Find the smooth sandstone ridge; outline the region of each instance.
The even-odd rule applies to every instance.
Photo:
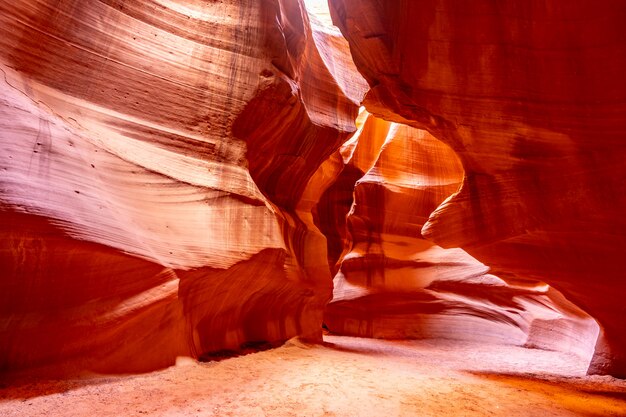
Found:
[[[149,370],[173,364],[177,356],[195,356],[255,341],[279,342],[297,335],[319,340],[323,307],[331,296],[331,275],[326,263],[325,242],[304,211],[295,212],[310,175],[355,130],[354,120],[367,85],[354,68],[344,38],[311,24],[302,3],[289,1],[208,2],[204,1],[30,1],[0,2],[1,105],[0,110],[0,236],[0,369],[13,369],[66,362],[104,372]],[[304,245],[321,240],[319,252],[303,250]]]
[[[315,0],[96,0],[0,0],[0,350],[0,371],[45,367],[113,372],[143,372],[170,366],[179,356],[201,357],[265,342],[276,345],[294,336],[321,342],[323,322],[333,333],[380,338],[446,338],[518,345],[573,353],[592,361],[589,372],[626,375],[624,287],[620,258],[626,243],[626,174],[623,167],[626,99],[626,56],[622,26],[626,8],[621,3],[473,2],[471,6],[444,0],[415,1],[331,0],[329,9]]]
[[[489,268],[458,248],[444,249],[421,237],[420,231],[432,212],[461,186],[464,174],[461,162],[451,149],[426,131],[376,118],[364,111],[359,118],[364,120],[358,131],[341,149],[343,168],[318,205],[319,223],[329,238],[329,256],[336,255],[336,247],[344,247],[341,257],[328,260],[331,264],[338,262],[332,299],[324,314],[325,323],[330,332],[365,337],[397,339],[439,338],[536,347],[574,353],[587,360],[591,358],[598,332],[595,321],[546,284],[530,280],[505,281],[489,273]],[[354,192],[348,196],[346,183],[355,181]],[[333,223],[332,218],[346,218],[346,224]]]
[[[626,157],[626,92],[625,4],[619,1],[460,2],[444,0],[381,2],[373,0],[332,0],[331,9],[333,20],[348,41],[356,65],[372,87],[364,102],[370,113],[426,130],[450,146],[458,155],[465,171],[462,187],[429,216],[421,235],[445,248],[461,247],[501,277],[511,276],[547,282],[600,322],[601,332],[589,372],[626,376],[626,313],[623,259],[626,242],[626,171],[623,164]]]

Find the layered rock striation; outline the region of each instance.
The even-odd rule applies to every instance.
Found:
[[[440,338],[470,340],[478,342],[523,345],[572,352],[590,360],[598,331],[596,323],[546,284],[529,280],[505,281],[488,273],[490,269],[460,249],[444,249],[423,238],[420,231],[432,212],[462,185],[464,174],[462,166],[454,151],[426,131],[376,118],[364,111],[361,116],[365,121],[357,132],[341,149],[343,170],[321,200],[316,210],[320,227],[328,235],[330,263],[338,262],[333,297],[324,314],[325,323],[331,332],[366,337],[402,339],[421,338]],[[353,194],[347,195],[350,188],[345,185],[351,181],[355,184]],[[333,218],[345,218],[345,224],[331,222]],[[336,247],[343,247],[338,260]]]
[[[626,83],[622,75],[626,67],[626,52],[623,25],[626,9],[620,1],[594,2],[531,1],[526,3],[482,1],[462,4],[445,0],[382,2],[375,1],[331,0],[332,18],[350,44],[355,63],[372,87],[364,102],[369,111],[387,119],[425,129],[449,145],[458,155],[466,172],[461,188],[433,213],[421,231],[423,236],[446,248],[460,247],[490,267],[496,275],[535,279],[550,284],[599,321],[602,331],[589,372],[626,376],[626,308],[623,300],[626,289],[621,261],[626,240],[626,226],[623,215],[626,205],[625,135]]]
[[[249,340],[276,342],[298,335],[319,340],[323,308],[332,294],[324,244],[305,259],[303,245],[321,235],[295,213],[304,188],[314,171],[354,130],[354,118],[367,85],[353,67],[347,48],[336,47],[346,41],[310,21],[302,2],[285,1],[63,1],[25,0],[0,3],[0,98],[0,207],[2,219],[0,226],[0,369],[5,370],[70,362],[80,367],[109,372],[149,370],[172,364],[176,357],[238,347]]]
[[[321,322],[337,333],[390,338],[445,337],[527,345],[595,356],[589,372],[626,374],[624,286],[620,259],[626,239],[626,172],[623,168],[626,94],[624,38],[621,25],[626,9],[620,2],[476,2],[464,5],[446,0],[381,2],[372,0],[331,0],[334,28],[323,11],[310,1],[97,0],[18,0],[0,5],[0,371],[46,366],[107,372],[148,371],[173,364],[178,356],[197,356],[260,341],[278,343],[294,336],[321,341]]]

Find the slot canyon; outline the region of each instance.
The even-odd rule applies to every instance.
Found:
[[[626,1],[613,0],[0,0],[0,416],[626,416],[626,189]]]

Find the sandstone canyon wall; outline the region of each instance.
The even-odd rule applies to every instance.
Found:
[[[296,335],[320,339],[323,307],[332,294],[323,236],[307,223],[306,211],[295,212],[310,176],[354,129],[354,118],[367,85],[352,66],[347,47],[332,49],[346,40],[311,25],[301,1],[136,1],[23,0],[0,2],[1,124],[0,231],[0,370],[67,362],[98,371],[143,371],[173,364],[176,357],[238,347],[248,341],[280,341]],[[303,249],[305,244],[320,251]]]
[[[296,335],[320,341],[322,321],[336,333],[387,338],[448,337],[565,350],[588,357],[594,349],[598,328],[592,319],[545,282],[554,286],[601,323],[603,331],[592,370],[622,374],[626,344],[620,332],[625,317],[619,260],[624,242],[624,179],[621,110],[624,106],[624,80],[612,80],[626,63],[617,24],[622,8],[611,16],[604,10],[539,2],[524,4],[485,2],[462,6],[445,0],[424,2],[333,1],[331,11],[346,40],[314,3],[294,0],[205,1],[201,0],[0,0],[0,371],[51,365],[108,372],[148,371],[173,364],[177,356],[196,356],[256,341],[280,342]],[[612,56],[601,69],[594,64]]]
[[[336,264],[333,298],[325,311],[324,320],[330,332],[366,337],[401,339],[424,338],[443,338],[491,343],[523,345],[572,352],[589,361],[593,352],[598,330],[595,322],[545,283],[528,280],[505,281],[488,273],[490,269],[459,248],[444,249],[421,237],[421,228],[441,202],[460,188],[464,175],[462,165],[454,151],[426,131],[376,118],[363,110],[359,130],[340,150],[344,166],[317,206],[318,225],[328,238],[330,265]],[[344,218],[344,223],[332,222]]]
[[[364,103],[370,113],[428,131],[449,145],[461,160],[466,173],[460,190],[445,201],[430,217],[421,234],[444,248],[461,247],[503,277],[533,279],[551,284],[600,322],[602,330],[589,371],[626,376],[626,314],[624,270],[622,263],[626,241],[626,170],[624,166],[626,123],[626,33],[623,28],[626,6],[623,2],[495,1],[460,2],[444,0],[381,2],[373,0],[331,0],[332,18],[348,41],[356,64],[371,86]]]

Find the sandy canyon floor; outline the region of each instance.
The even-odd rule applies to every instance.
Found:
[[[204,362],[182,359],[173,367],[149,374],[122,376],[93,376],[67,380],[35,380],[23,377],[17,381],[2,380],[0,391],[0,416],[237,416],[384,416],[626,416],[626,381],[609,377],[585,376],[584,364],[575,357],[561,353],[497,345],[488,345],[445,340],[385,341],[334,336],[326,336],[324,346],[313,346],[291,341],[279,348],[218,361]]]

